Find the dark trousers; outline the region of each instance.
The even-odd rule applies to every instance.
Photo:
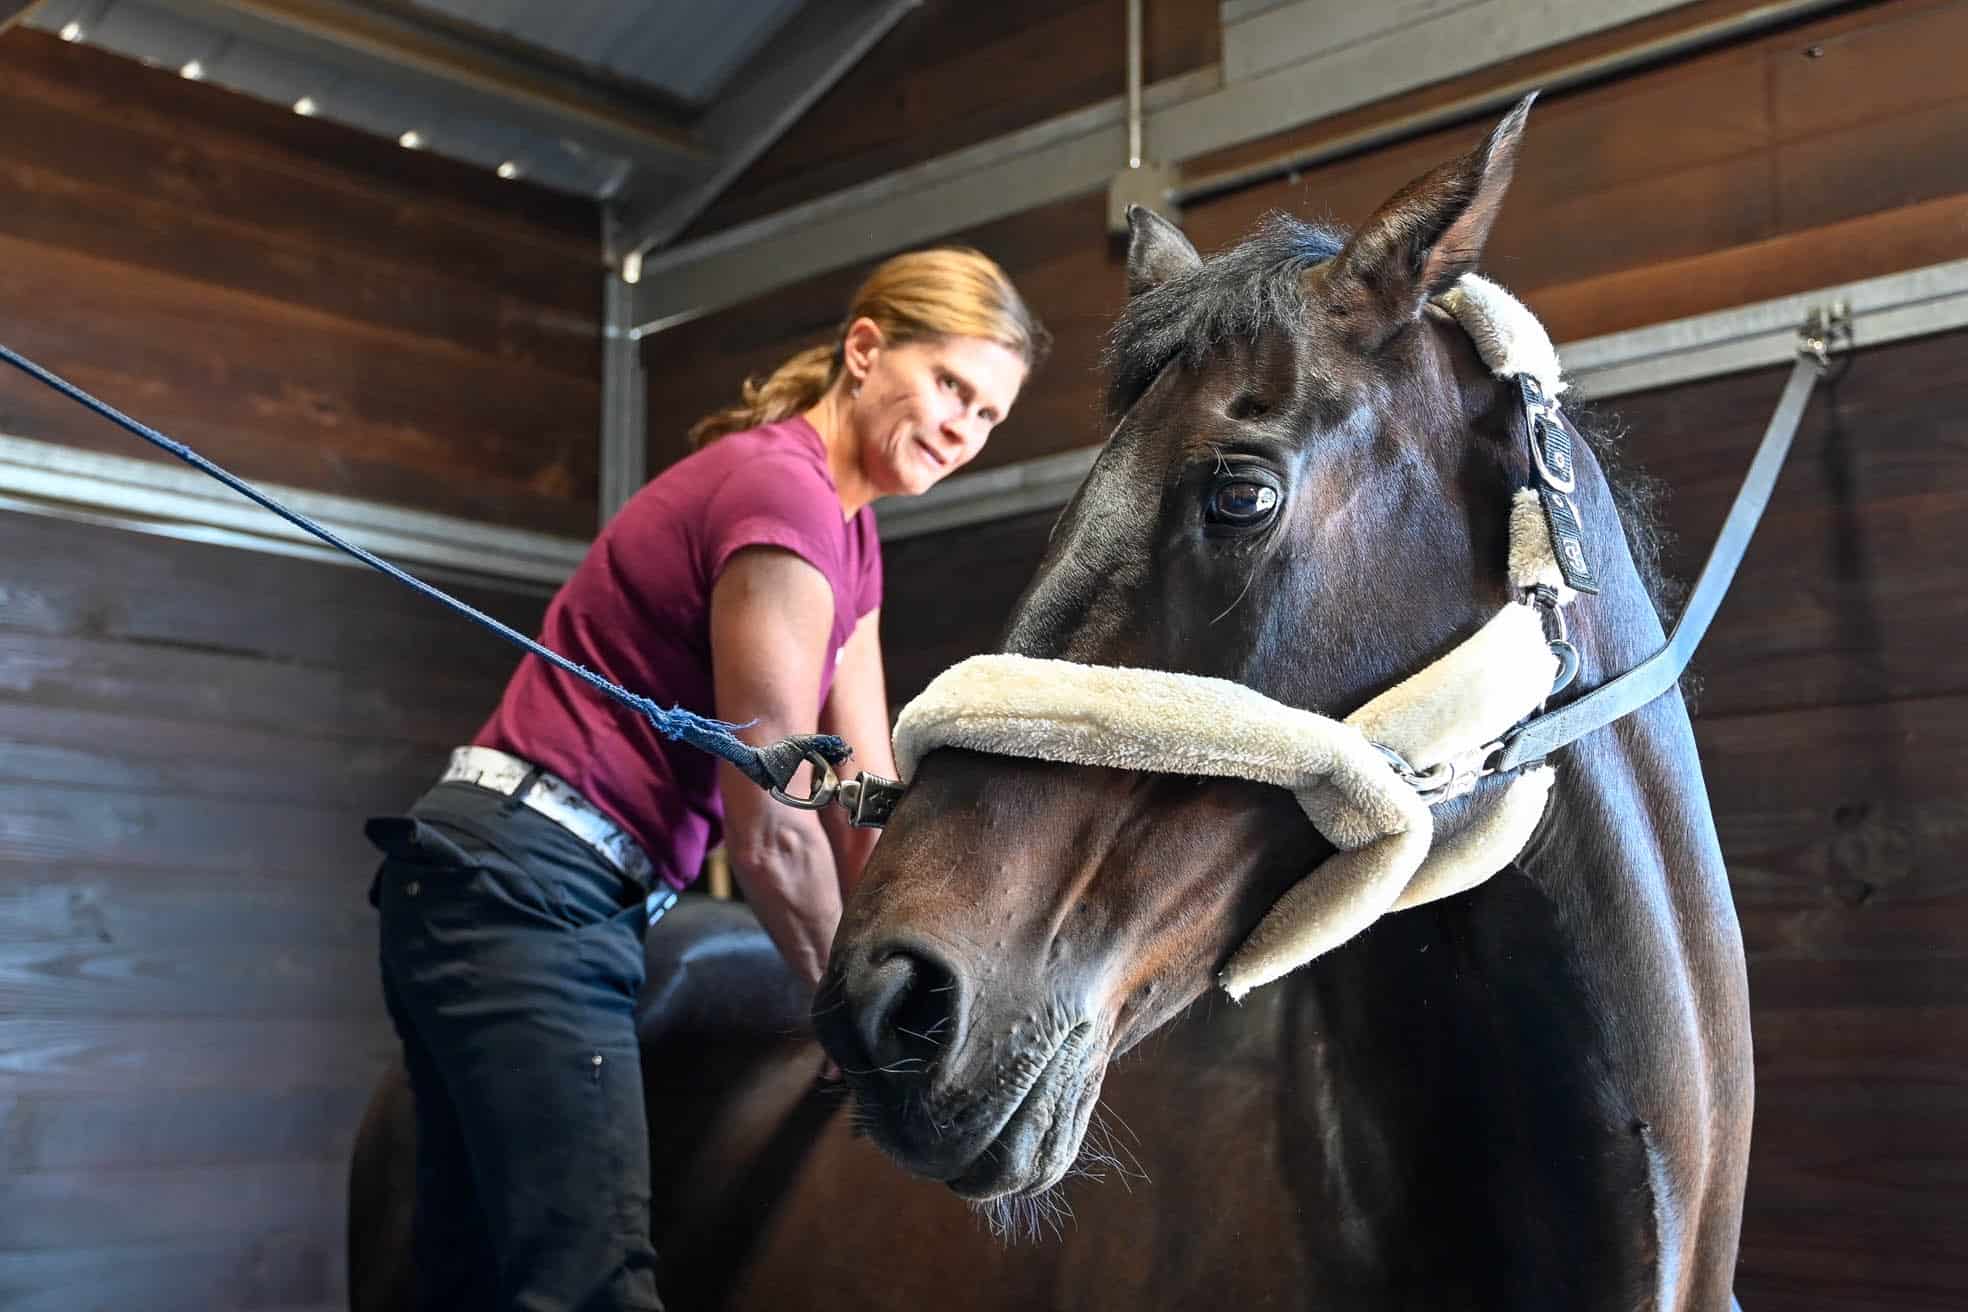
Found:
[[[418,1144],[415,1252],[421,1309],[580,1312],[660,1309],[651,1241],[648,1141],[634,1009],[644,978],[642,892],[571,833],[513,800],[469,784],[439,784],[415,804],[409,816],[371,819],[366,833],[385,855],[373,894],[381,915],[380,951],[385,1000],[404,1049],[416,1103]]]

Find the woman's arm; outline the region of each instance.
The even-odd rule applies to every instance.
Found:
[[[820,682],[834,610],[833,592],[822,572],[795,554],[778,548],[750,547],[733,555],[712,590],[710,624],[716,710],[720,718],[741,723],[756,721],[745,737],[755,745],[767,745],[787,735],[816,731]],[[734,877],[779,950],[800,976],[816,986],[825,967],[842,907],[833,853],[816,814],[781,805],[731,765],[720,764],[720,787],[725,809],[726,843]],[[790,792],[806,787],[803,777]]]
[[[821,730],[841,737],[854,749],[854,755],[842,768],[843,778],[864,771],[891,779],[895,777],[884,669],[879,640],[879,608],[863,616],[842,648],[835,678],[820,719]],[[832,844],[843,897],[852,890],[879,836],[879,829],[851,827],[843,810],[835,806],[822,813],[824,827]]]

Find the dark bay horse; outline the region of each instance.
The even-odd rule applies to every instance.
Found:
[[[673,1308],[970,1308],[1727,1309],[1748,1151],[1752,1082],[1743,951],[1684,704],[1675,692],[1560,752],[1546,816],[1514,863],[1471,891],[1397,913],[1235,1006],[1214,992],[1217,971],[1285,891],[1332,850],[1287,791],[1264,784],[939,750],[924,759],[847,908],[813,1018],[853,1097],[817,1087],[783,973],[741,908],[688,906],[653,931],[645,1058],[658,1187],[655,1230]],[[1342,714],[1429,663],[1511,600],[1503,568],[1510,496],[1531,477],[1515,395],[1433,300],[1475,264],[1508,182],[1526,106],[1478,148],[1409,185],[1349,238],[1282,219],[1206,263],[1170,225],[1138,213],[1128,260],[1130,303],[1112,338],[1111,438],[1056,530],[1004,640],[1015,654],[1223,677],[1290,705]],[[1663,631],[1613,486],[1590,451],[1580,451],[1577,496],[1603,589],[1568,612],[1582,667],[1566,698],[1625,671],[1660,646]],[[358,1142],[351,1205],[352,1283],[359,1309],[402,1307],[410,1179],[406,1094],[386,1083]],[[1437,811],[1437,836],[1454,836],[1501,780]],[[1003,1244],[991,1228],[1035,1234],[1041,1243]]]

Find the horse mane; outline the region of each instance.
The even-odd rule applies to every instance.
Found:
[[[1301,278],[1306,270],[1338,255],[1351,234],[1345,227],[1307,221],[1273,210],[1247,240],[1209,256],[1200,266],[1132,297],[1108,334],[1102,360],[1109,379],[1105,400],[1107,425],[1111,428],[1169,364],[1179,359],[1188,370],[1202,367],[1216,350],[1231,341],[1254,341],[1270,331],[1288,331],[1307,314]],[[1616,417],[1568,398],[1564,410],[1591,448],[1609,484],[1633,561],[1657,615],[1665,622],[1685,589],[1662,571],[1662,552],[1670,539],[1660,514],[1666,487],[1627,460],[1621,447],[1625,434]]]

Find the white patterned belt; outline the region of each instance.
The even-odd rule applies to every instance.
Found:
[[[620,826],[565,781],[519,757],[488,747],[467,746],[454,749],[440,782],[463,782],[511,797],[563,827],[649,893],[652,917],[674,900],[674,891],[655,877],[653,863],[637,842]]]

